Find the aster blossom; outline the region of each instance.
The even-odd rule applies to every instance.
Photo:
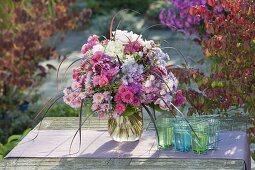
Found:
[[[95,112],[99,118],[109,118],[119,116],[124,116],[141,109],[142,104],[143,105],[157,104],[161,110],[169,110],[172,103],[175,103],[178,107],[185,103],[185,98],[182,94],[181,90],[178,90],[178,81],[173,74],[166,69],[167,63],[169,56],[163,52],[159,45],[150,40],[144,40],[142,36],[125,30],[116,30],[110,39],[102,40],[96,35],[90,36],[85,44],[81,47],[81,52],[83,56],[80,66],[73,69],[73,82],[70,87],[64,90],[64,102],[74,108],[76,108],[81,104],[82,100],[91,100],[91,110]]]

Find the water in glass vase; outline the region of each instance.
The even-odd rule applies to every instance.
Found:
[[[113,140],[118,142],[135,141],[139,140],[143,130],[143,121],[142,112],[138,112],[128,116],[119,116],[115,118],[112,118],[108,120],[108,131]]]

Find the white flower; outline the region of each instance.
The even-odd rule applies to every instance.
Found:
[[[141,45],[144,47],[144,50],[151,49],[152,49],[152,46],[155,45],[154,41],[152,40],[148,40],[150,41],[144,40],[146,41],[143,41]]]
[[[152,83],[150,80],[146,80],[144,84],[144,87],[148,88],[151,87]]]
[[[92,51],[93,54],[98,51],[103,52],[104,52],[105,48],[100,44],[96,44],[98,45],[93,46]]]
[[[105,49],[105,54],[106,54],[112,57],[116,58],[117,54],[118,56],[118,57],[122,58],[124,50],[124,46],[117,41],[109,41]]]
[[[116,32],[113,32],[113,36],[115,36],[115,40],[120,42],[122,44],[128,44],[129,42],[133,42],[137,41],[141,44],[145,43],[144,42],[141,37],[143,36],[136,34],[131,31],[132,32],[125,31],[127,30],[123,31],[121,30],[116,30]]]

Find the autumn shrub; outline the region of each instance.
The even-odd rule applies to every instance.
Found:
[[[41,61],[56,57],[59,55],[55,49],[55,47],[47,45],[47,40],[56,33],[74,29],[82,25],[88,25],[91,11],[87,9],[80,11],[71,11],[71,7],[75,0],[32,0],[34,1],[20,0],[13,1],[3,0],[0,3],[0,127],[2,130],[7,117],[12,120],[10,124],[15,120],[11,113],[16,110],[20,110],[20,107],[27,102],[32,102],[25,100],[30,100],[32,94],[31,91],[39,84],[41,79],[46,76],[47,73],[46,68],[39,64]],[[55,69],[52,65],[48,64],[47,67]]]
[[[210,60],[211,68],[211,75],[205,75],[198,70],[194,76],[194,71],[190,73],[190,69],[182,69],[177,71],[181,75],[190,75],[184,84],[190,84],[191,80],[196,82],[198,89],[187,88],[186,92],[186,96],[191,105],[189,114],[198,113],[202,114],[221,113],[226,115],[232,111],[240,115],[244,113],[254,116],[255,110],[255,23],[255,5],[253,0],[214,0],[198,1],[178,1],[172,2],[176,9],[180,8],[182,11],[170,9],[170,13],[175,12],[175,19],[165,13],[166,9],[163,10],[160,16],[163,23],[170,27],[175,26],[175,28],[183,30],[196,36],[196,42],[200,43],[204,50],[205,60]],[[196,18],[200,19],[194,22]]]

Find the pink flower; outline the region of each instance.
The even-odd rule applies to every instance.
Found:
[[[101,93],[97,93],[93,95],[93,103],[102,103],[102,102],[104,99],[104,95]]]
[[[80,92],[79,97],[81,99],[85,99],[86,97],[86,93]]]
[[[117,102],[117,103],[122,101],[121,96],[120,92],[119,94],[118,92],[114,97],[114,101]]]
[[[123,102],[128,103],[132,103],[134,98],[134,97],[133,93],[127,90],[127,91],[121,94],[121,98]]]
[[[71,86],[72,89],[77,91],[80,87],[80,84],[78,82],[74,81]]]
[[[93,85],[95,86],[99,84],[100,76],[95,76],[93,79]]]
[[[117,74],[119,70],[117,68],[113,68],[109,70],[108,71],[107,73],[109,77],[113,77]]]
[[[104,112],[100,112],[99,111],[98,116],[100,120],[105,119],[107,119],[107,114]]]
[[[117,118],[119,116],[115,110],[111,115],[113,119],[114,118]]]
[[[66,96],[70,94],[71,92],[71,90],[67,88],[66,87],[63,91],[64,95]]]
[[[140,106],[140,99],[139,98],[135,96],[132,103],[134,106]]]
[[[86,52],[92,47],[88,44],[84,44],[81,49],[81,53],[84,54],[88,53]]]
[[[125,85],[121,85],[118,90],[119,93],[123,93],[127,91],[128,90],[126,86]]]
[[[78,82],[80,81],[80,77],[81,73],[80,72],[80,68],[75,68],[71,71],[73,72],[72,78]]]
[[[109,91],[105,91],[103,94],[105,100],[109,100],[108,99],[110,95],[110,92]]]
[[[178,107],[182,105],[186,102],[186,97],[184,97],[181,90],[177,90],[174,102],[173,102],[176,107]]]
[[[82,107],[81,106],[81,99],[79,98],[75,98],[77,99],[74,99],[71,105],[71,107],[76,108]]]
[[[92,58],[91,57],[90,63],[93,64],[99,61],[100,59],[103,55],[104,54],[100,51],[99,51],[95,52],[95,53]]]
[[[94,35],[92,37],[91,35],[88,39],[87,43],[82,46],[81,51],[82,54],[86,54],[87,52],[88,51],[95,45],[99,43],[99,41],[98,36]]]
[[[118,103],[115,107],[115,112],[119,115],[120,115],[127,109],[125,107],[122,103]]]
[[[79,94],[78,92],[72,92],[70,95],[72,99],[72,101],[73,101],[78,98]]]
[[[72,101],[70,97],[68,96],[64,96],[63,99],[66,104],[70,105],[71,101]]]
[[[102,87],[106,86],[110,83],[109,82],[106,76],[102,75],[101,74],[99,82],[99,86]]]
[[[99,43],[99,37],[96,35],[91,35],[93,36],[89,36],[88,39],[88,45],[89,43],[92,47],[93,46]]]
[[[109,104],[101,104],[101,110],[104,111],[108,111],[109,109]]]
[[[124,50],[125,54],[133,54],[141,49],[141,46],[138,41],[134,41],[136,42],[130,42],[126,45]]]
[[[155,103],[156,105],[157,103],[162,110],[167,110],[168,108],[165,102],[168,102],[166,101],[161,100],[163,99],[158,98]],[[164,98],[164,100],[165,100],[165,99]]]
[[[101,108],[99,104],[97,103],[93,103],[91,107],[92,111],[100,110]]]

